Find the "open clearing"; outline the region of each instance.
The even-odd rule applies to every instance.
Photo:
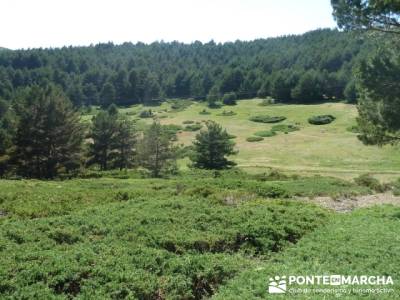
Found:
[[[351,179],[363,173],[370,173],[385,181],[393,180],[394,177],[400,176],[400,147],[388,146],[381,148],[373,146],[365,146],[357,138],[357,134],[347,130],[356,124],[357,111],[354,105],[339,103],[329,103],[313,105],[281,105],[259,106],[260,99],[238,101],[238,106],[224,106],[219,109],[208,109],[204,103],[195,102],[190,106],[182,111],[173,112],[170,108],[171,104],[165,103],[158,107],[151,107],[153,111],[158,112],[162,124],[175,124],[179,125],[188,120],[199,122],[207,120],[214,120],[221,124],[231,134],[235,135],[239,154],[233,158],[240,167],[249,172],[260,172],[269,167],[276,168],[288,172],[307,175],[320,174]],[[285,134],[281,132],[272,137],[266,137],[263,141],[250,143],[245,140],[258,131],[270,130],[274,124],[255,123],[249,120],[250,116],[259,115],[284,116],[288,118],[280,124],[298,124],[300,130]],[[336,117],[335,121],[329,125],[317,126],[308,124],[307,119],[312,116],[330,114]],[[183,131],[178,134],[179,142],[187,145],[191,143],[196,133]],[[141,105],[120,110],[133,116],[144,109]],[[234,116],[217,116],[225,110],[236,112]],[[207,115],[198,114],[204,109],[211,113]],[[150,122],[151,118],[145,121]]]

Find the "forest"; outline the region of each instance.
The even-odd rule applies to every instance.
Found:
[[[128,105],[142,103],[150,105],[171,98],[190,98],[203,101],[208,96],[218,97],[233,91],[240,99],[270,96],[281,102],[314,102],[345,98],[354,102],[356,97],[352,69],[358,60],[366,56],[373,48],[373,43],[364,35],[340,32],[338,30],[322,29],[304,34],[257,40],[248,42],[238,41],[233,43],[195,42],[191,44],[155,42],[148,45],[142,43],[115,45],[111,43],[94,45],[89,47],[65,47],[58,49],[34,49],[0,52],[0,97],[11,100],[20,88],[36,84],[43,85],[50,83],[60,86],[75,106],[101,105],[105,107],[112,103],[119,105]]]

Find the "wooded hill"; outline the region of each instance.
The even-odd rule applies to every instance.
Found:
[[[370,51],[372,46],[362,35],[355,35],[328,29],[322,29],[300,35],[256,40],[249,42],[237,41],[233,43],[216,44],[212,41],[207,43],[195,42],[191,44],[157,42],[147,45],[142,43],[115,45],[111,43],[94,45],[87,47],[65,47],[58,49],[35,49],[0,52],[0,97],[11,100],[18,89],[33,84],[46,84],[50,82],[60,85],[75,105],[86,105],[101,104],[106,107],[111,103],[122,105],[157,102],[167,98],[184,98],[205,99],[210,93],[218,97],[229,92],[235,92],[239,98],[246,98],[270,96],[282,102],[315,102],[334,98],[355,100],[355,91],[351,71],[356,61]]]

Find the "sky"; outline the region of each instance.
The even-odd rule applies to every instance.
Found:
[[[318,28],[332,28],[336,25],[331,14],[330,0],[146,0],[142,1],[136,0],[0,0],[0,46],[12,49],[46,47],[81,46],[110,41],[119,44],[126,42],[139,42],[150,43],[156,41],[178,41],[188,43],[198,40],[204,42],[212,40],[219,42],[242,40],[249,40],[293,34],[299,34]]]

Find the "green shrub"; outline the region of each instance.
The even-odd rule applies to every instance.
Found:
[[[271,130],[267,130],[265,131],[259,131],[254,134],[255,136],[262,137],[271,137],[276,135],[276,132]]]
[[[186,124],[192,124],[195,122],[191,120],[186,120],[181,123]]]
[[[257,136],[253,136],[249,137],[245,140],[248,142],[258,142],[264,140],[263,137]]]
[[[202,125],[200,124],[192,124],[194,125],[189,125],[185,126],[183,130],[186,131],[197,131],[201,129],[202,127]]]
[[[155,115],[154,114],[151,109],[147,110],[144,110],[139,113],[139,117],[142,118],[151,118]]]
[[[259,116],[254,116],[249,119],[254,122],[265,123],[278,123],[283,121],[286,120],[286,117],[282,116],[275,116],[261,115],[257,115]]]
[[[232,134],[229,134],[228,132],[228,138],[230,139],[234,139],[238,136],[236,136]]]
[[[290,194],[287,190],[282,187],[278,185],[272,184],[266,184],[264,185],[260,185],[255,188],[254,192],[258,195],[262,197],[269,198],[289,198]]]
[[[308,122],[313,125],[324,125],[332,123],[332,122],[337,118],[331,115],[320,115],[318,116],[313,116],[308,119]]]
[[[376,192],[385,192],[387,189],[388,191],[388,186],[386,185],[381,184],[379,181],[370,174],[363,174],[353,180],[358,184],[358,185],[367,187]]]

